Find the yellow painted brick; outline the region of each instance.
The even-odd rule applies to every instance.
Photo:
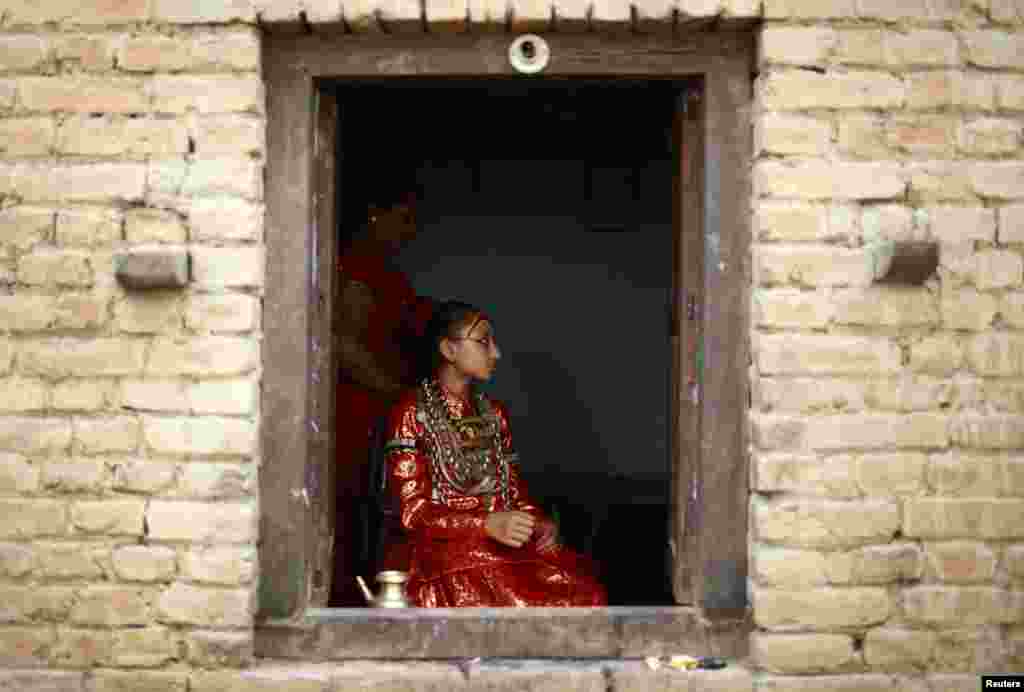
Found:
[[[882,159],[896,157],[895,153],[891,148],[886,136],[886,120],[876,116],[848,116],[840,119],[838,127],[838,149],[846,156],[859,159]]]
[[[960,63],[959,46],[956,35],[949,31],[921,29],[914,29],[903,32],[892,31],[884,33],[885,62],[895,67],[930,66],[955,66]]]
[[[182,320],[180,309],[181,297],[178,292],[162,291],[158,292],[150,292],[143,296],[130,295],[115,305],[115,314],[118,328],[123,332],[136,333],[151,333],[160,334],[180,331]]]
[[[759,45],[760,49],[760,59],[763,64],[822,65],[829,59],[837,44],[837,34],[832,28],[816,26],[791,26],[770,24],[765,26],[761,33]]]
[[[43,470],[42,481],[43,486],[47,491],[62,493],[98,493],[104,490],[108,484],[108,472],[102,461],[82,460],[73,461],[53,461],[46,463]]]
[[[942,325],[947,329],[974,331],[984,331],[990,328],[996,314],[1000,310],[999,299],[992,294],[979,292],[971,289],[961,289],[950,291],[943,294],[941,305],[942,317]]]
[[[16,118],[0,120],[0,155],[16,157],[49,155],[53,151],[55,136],[55,127],[52,119],[46,118],[33,117],[31,118]]]
[[[243,671],[205,671],[194,674],[190,677],[191,692],[344,692],[364,686],[372,678],[364,672],[357,672],[354,680],[335,676],[335,683],[331,682],[332,676],[326,668],[318,666],[306,670],[303,676],[297,677],[285,667],[272,668],[264,667]],[[439,676],[441,685],[436,689],[450,689],[453,684],[452,675]],[[385,677],[384,685],[391,685],[393,680],[397,679],[395,670]],[[350,687],[349,680],[355,687]]]
[[[7,0],[5,11],[7,22],[12,25],[31,24],[40,24],[52,22],[87,25],[103,25],[145,21],[148,17],[148,0],[84,0],[70,4],[59,0]]]
[[[74,419],[74,432],[76,447],[84,454],[96,454],[112,452],[132,452],[138,448],[140,427],[139,422],[135,417],[127,416],[91,418],[78,417]]]
[[[76,668],[90,668],[94,666],[107,664],[109,661],[112,635],[110,631],[59,627],[57,631],[57,641],[50,653],[50,660],[53,667]]]
[[[1015,162],[996,162],[976,163],[970,166],[969,173],[972,189],[978,195],[986,198],[1009,199],[1017,199],[1024,198],[1024,163]]]
[[[255,549],[251,547],[212,546],[203,548],[194,548],[183,555],[182,574],[189,580],[202,583],[231,586],[251,583],[255,576],[257,555]]]
[[[255,407],[257,391],[254,380],[232,379],[230,380],[207,380],[194,383],[188,386],[187,395],[191,412],[198,414],[210,414],[243,415],[252,413]]]
[[[23,256],[18,263],[18,281],[24,284],[38,286],[63,286],[86,287],[93,285],[93,275],[91,259],[88,254],[76,251],[41,251]]]
[[[756,662],[758,668],[771,673],[811,674],[836,671],[855,666],[859,663],[859,656],[854,649],[853,637],[848,635],[819,633],[811,634],[779,634],[758,632],[750,635],[751,656]],[[814,656],[808,656],[808,651],[814,651]]]
[[[949,407],[962,398],[956,384],[945,378],[904,375],[899,377],[874,380],[865,383],[863,397],[866,407],[880,411],[903,412],[936,411]]]
[[[6,627],[0,627],[0,660],[5,666],[20,667],[38,667],[47,663],[47,656],[49,649],[56,641],[56,636],[52,628],[28,627]]]
[[[256,344],[253,340],[242,337],[220,336],[196,337],[175,339],[159,338],[154,340],[145,374],[159,376],[182,375],[235,375],[252,371],[258,364],[258,354]]]
[[[151,618],[150,608],[156,596],[153,592],[142,587],[95,585],[86,588],[79,592],[78,599],[71,611],[69,621],[75,624],[98,626],[137,626],[150,624]]]
[[[1003,471],[1002,464],[992,458],[974,457],[959,453],[949,453],[931,456],[927,476],[929,485],[938,495],[945,496],[972,497],[994,497],[1002,494],[1003,482]]]
[[[255,539],[257,518],[254,505],[250,502],[240,503],[209,503],[154,500],[150,503],[147,513],[147,521],[150,530],[149,535],[152,540],[230,543],[249,543]],[[181,516],[189,516],[189,522],[181,522]]]
[[[193,241],[224,240],[260,240],[263,234],[263,209],[258,205],[238,199],[199,199],[190,201],[188,213],[191,236]]]
[[[1024,376],[1024,336],[1013,333],[1003,332],[976,335],[967,342],[967,361],[973,371],[981,375],[994,376]]]
[[[61,209],[56,215],[56,238],[59,245],[71,247],[90,247],[109,246],[121,240],[121,214],[115,209],[86,207],[82,208]]]
[[[990,583],[995,573],[996,556],[990,548],[981,543],[953,541],[955,542],[930,543],[925,546],[927,573],[943,583],[962,584]]]
[[[188,625],[230,627],[252,626],[252,617],[253,593],[249,590],[236,590],[205,588],[176,583],[161,595],[157,604],[157,617],[163,622]]]
[[[834,19],[853,18],[856,13],[854,0],[837,0],[825,3],[815,0],[764,0],[764,17],[771,19]]]
[[[766,327],[808,329],[824,327],[832,319],[833,307],[828,298],[816,293],[784,289],[757,291],[754,296],[753,317],[755,324]]]
[[[864,639],[864,658],[866,663],[873,667],[889,670],[918,670],[925,669],[933,662],[937,638],[934,632],[886,626],[870,629]]]
[[[170,211],[150,208],[130,210],[125,216],[125,234],[127,242],[136,243],[184,243],[187,239],[187,231],[180,216]]]
[[[774,161],[759,162],[754,168],[755,188],[759,196],[801,199],[839,199],[843,200],[866,199],[882,199],[903,197],[906,187],[906,176],[898,165],[891,163],[859,162],[831,162],[814,160],[795,163],[782,163]]]
[[[1024,77],[1010,74],[1001,74],[995,77],[995,87],[997,107],[1001,110],[1014,111],[1019,111],[1024,110]]]
[[[109,156],[126,155],[135,156],[185,154],[188,150],[187,132],[184,123],[169,119],[91,117],[77,117],[65,120],[60,127],[57,138],[57,148],[59,153],[96,156]]]
[[[831,549],[890,541],[900,526],[900,508],[895,501],[839,501],[820,499],[798,499],[754,504],[754,527],[758,541],[793,547]]]
[[[200,155],[221,154],[237,154],[241,152],[252,154],[262,154],[265,149],[265,122],[261,117],[241,115],[222,115],[205,117],[198,120],[195,132],[196,153]]]
[[[953,419],[950,426],[951,438],[954,443],[962,446],[983,449],[1008,449],[1024,447],[1024,417],[1003,414],[999,415],[994,414],[986,416],[972,416],[966,415]]]
[[[958,136],[958,145],[961,151],[967,154],[989,155],[1004,154],[1011,154],[1019,149],[1024,139],[1024,128],[1019,120],[986,118],[971,121],[961,125]]]
[[[228,667],[233,668],[243,667],[251,663],[254,658],[252,632],[210,631],[191,629],[185,632],[185,640],[189,662],[195,665],[218,668]]]
[[[1024,293],[1020,292],[1006,292],[1000,298],[999,307],[999,311],[1005,321],[1014,328],[1019,329],[1024,327]]]
[[[55,57],[67,67],[72,66],[87,71],[100,72],[109,70],[113,68],[115,46],[118,41],[117,37],[103,34],[67,34],[56,36],[53,41]]]
[[[262,111],[265,97],[262,81],[258,77],[250,75],[229,76],[225,75],[157,75],[148,83],[148,89],[152,96],[154,112],[175,114],[193,111],[203,114],[245,112],[258,113]]]
[[[759,378],[756,383],[754,394],[754,404],[762,411],[785,411],[811,413],[850,412],[863,410],[867,405],[865,401],[865,386],[863,382],[847,379],[819,376],[812,377],[781,377]]]
[[[0,412],[19,412],[40,411],[46,408],[48,403],[48,388],[45,382],[35,379],[12,377],[0,378]]]
[[[966,167],[959,162],[929,162],[910,164],[907,168],[910,178],[909,194],[912,201],[921,202],[975,200],[976,196]]]
[[[0,419],[0,450],[43,455],[66,451],[71,440],[71,426],[67,420],[54,418],[26,418],[3,415]]]
[[[755,122],[755,150],[760,153],[822,155],[829,149],[832,130],[831,122],[814,118],[776,114],[767,114]]]
[[[264,249],[258,246],[228,248],[196,247],[192,249],[192,277],[197,286],[205,288],[219,288],[256,287],[264,285]]]
[[[15,351],[15,345],[11,340],[0,338],[0,374],[6,374],[10,372]]]
[[[903,594],[904,613],[908,622],[930,625],[970,625],[994,623],[1008,624],[1024,620],[1024,597],[1019,593],[988,587],[917,586],[905,590]]]
[[[998,239],[1001,244],[1015,244],[1024,243],[1024,204],[1018,203],[1016,204],[1010,204],[1000,207],[998,211],[999,217],[999,224]]]
[[[256,474],[255,466],[247,464],[225,464],[201,462],[182,465],[177,491],[183,496],[198,499],[240,498],[253,495],[255,490]]]
[[[188,297],[185,306],[185,320],[188,328],[199,332],[237,332],[253,330],[257,325],[258,309],[258,298],[240,293],[218,293],[216,294],[195,294]]]
[[[916,116],[912,117],[896,117],[885,125],[885,140],[887,145],[896,151],[912,155],[927,156],[931,158],[944,158],[952,156],[957,129],[957,122],[950,118],[939,116]]]
[[[942,205],[926,207],[915,212],[915,220],[920,226],[925,227],[933,238],[941,243],[952,244],[979,240],[992,243],[995,239],[996,227],[995,209],[976,206],[963,206]]]
[[[839,553],[830,553],[825,568],[828,583],[835,585],[882,585],[921,579],[922,572],[922,551],[916,543],[900,542],[881,545],[870,545]]]
[[[842,29],[836,32],[837,40],[833,58],[842,64],[876,66],[884,63],[884,32],[878,29],[853,28],[855,29]]]
[[[42,37],[26,34],[14,34],[0,37],[0,71],[34,71],[41,68],[47,59],[47,47]]]
[[[822,417],[807,425],[805,442],[809,449],[824,451],[858,448],[870,449],[893,448],[944,448],[949,442],[946,416],[927,413],[912,413],[906,415],[878,414],[842,415]]]
[[[177,380],[147,380],[125,379],[121,381],[121,399],[123,406],[134,410],[167,411],[187,412],[190,408],[188,396],[188,385],[184,382]]]
[[[978,498],[958,499],[921,498],[906,501],[904,505],[903,532],[905,536],[929,539],[999,539],[1003,540],[1024,537],[1024,502],[1018,499],[984,499]]]
[[[752,574],[757,583],[769,587],[773,586],[785,589],[795,589],[828,584],[827,570],[828,554],[821,552],[769,546],[758,544],[752,555]]]
[[[27,545],[15,543],[0,543],[0,576],[7,578],[18,578],[27,576],[35,570],[37,563],[35,548]]]
[[[255,19],[255,9],[253,0],[152,0],[152,17],[155,21],[177,24],[193,24],[226,23],[236,20],[251,22]]]
[[[845,289],[837,291],[832,297],[835,304],[834,320],[837,324],[867,326],[899,327],[937,325],[939,321],[939,312],[936,297],[924,289],[888,287],[872,287],[861,289]]]
[[[828,215],[824,206],[785,202],[763,201],[755,206],[754,226],[756,235],[763,241],[802,241],[824,239],[829,237]]]
[[[228,418],[203,417],[199,418],[149,418],[144,423],[144,435],[148,446],[153,452],[171,455],[212,455],[251,456],[256,450],[256,428],[250,421]]]
[[[857,485],[851,458],[842,456],[823,459],[810,455],[782,454],[759,454],[754,457],[754,482],[753,487],[762,492],[789,492],[805,495],[816,495],[834,498],[854,498],[860,496],[860,490]]]
[[[66,410],[95,411],[104,408],[109,400],[109,384],[105,381],[101,381],[85,379],[66,379],[54,385],[51,402],[53,407],[58,410]]]
[[[0,493],[7,494],[32,493],[38,489],[39,485],[40,469],[38,464],[33,464],[21,455],[6,453],[0,453]]]
[[[89,580],[98,581],[103,579],[108,575],[109,547],[101,543],[70,543],[66,542],[44,543],[34,543],[38,552],[39,572],[44,578],[58,580]]]
[[[857,458],[854,465],[856,481],[863,494],[870,497],[909,496],[925,493],[925,473],[928,461],[924,454],[908,453],[889,454],[865,455]]]
[[[111,657],[111,664],[121,667],[155,667],[160,666],[178,657],[178,634],[162,626],[114,630]],[[162,691],[169,688],[159,686],[154,689]],[[112,689],[119,690],[116,684]],[[128,690],[137,689],[129,686]],[[99,671],[95,674],[99,677]]]
[[[12,249],[21,252],[29,251],[35,246],[52,238],[54,223],[54,212],[50,209],[25,206],[16,206],[0,210],[0,253],[8,255]]]
[[[71,509],[71,520],[76,529],[84,533],[126,536],[143,536],[143,518],[145,510],[145,502],[141,500],[110,499],[112,500],[78,501],[73,503]]]
[[[57,329],[93,329],[101,327],[107,323],[109,297],[100,291],[90,293],[63,293],[57,297],[53,309],[53,315],[54,321],[51,326]]]
[[[760,627],[772,629],[830,629],[848,627],[864,627],[885,622],[893,613],[895,609],[892,596],[883,588],[865,587],[849,588],[807,589],[799,591],[786,591],[773,589],[755,588],[753,594],[755,623]]]
[[[759,78],[759,99],[764,107],[775,110],[866,108],[896,108],[902,106],[905,98],[903,82],[889,74],[881,72],[851,71],[818,73],[805,70],[768,72]]]
[[[991,110],[995,107],[996,82],[987,75],[972,72],[948,71],[913,72],[907,76],[907,107],[912,110],[921,109],[927,110],[945,107],[959,107],[986,110]]]
[[[791,283],[804,286],[860,286],[869,285],[873,279],[873,270],[868,258],[863,251],[831,246],[785,247],[775,247],[768,245],[761,245],[755,248],[755,272],[756,282],[762,285],[782,285]]]
[[[966,31],[961,34],[964,42],[966,54],[966,60],[969,64],[987,68],[1002,68],[1019,69],[1024,67],[1024,35],[997,30],[977,30],[975,31]]]
[[[113,489],[134,493],[153,494],[168,490],[175,484],[177,471],[174,464],[157,462],[146,460],[124,460],[113,465]]]
[[[161,546],[145,546],[138,545],[120,547],[112,552],[112,563],[114,572],[121,580],[145,582],[164,581],[170,580],[175,576],[177,569],[176,553],[172,549]]]
[[[757,343],[757,362],[759,371],[763,373],[794,374],[873,374],[897,371],[900,367],[900,353],[898,347],[888,340],[875,338],[820,335],[777,334],[760,336]]]
[[[949,21],[960,18],[961,14],[964,10],[959,2],[941,2],[937,3],[926,0],[858,0],[858,16],[865,19],[874,19],[892,22],[911,20]]]
[[[74,113],[143,113],[149,111],[149,103],[140,81],[128,78],[68,77],[26,77],[18,80],[18,90],[21,107],[26,111],[41,112],[64,111]]]
[[[93,674],[90,692],[185,692],[189,689],[188,684],[188,674],[183,671],[121,671],[120,670],[98,670]]]
[[[940,335],[932,337],[926,337],[910,345],[910,367],[913,372],[941,375],[951,374],[961,367],[963,360],[963,347],[960,341],[948,335]]]
[[[0,509],[6,520],[0,524],[0,538],[9,539],[24,539],[42,536],[56,536],[63,535],[66,529],[67,513],[65,503],[52,500],[0,499]]]

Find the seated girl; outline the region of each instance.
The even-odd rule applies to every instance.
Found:
[[[474,389],[473,383],[490,379],[500,355],[490,320],[482,311],[465,303],[450,301],[439,305],[426,329],[433,374],[400,398],[389,414],[386,449],[389,487],[408,540],[404,557],[409,575],[407,591],[410,602],[417,607],[503,606],[601,606],[608,600],[587,559],[558,543],[555,526],[529,498],[519,474],[505,406]]]

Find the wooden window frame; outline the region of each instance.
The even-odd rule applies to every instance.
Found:
[[[256,633],[257,656],[311,660],[358,658],[442,658],[484,656],[573,657],[625,657],[686,652],[744,657],[750,625],[747,588],[748,453],[747,444],[752,133],[750,116],[754,49],[753,32],[746,28],[665,36],[626,34],[546,34],[552,57],[542,77],[517,75],[505,57],[512,35],[326,35],[264,34],[263,61],[267,92],[266,232],[267,266],[264,307],[259,615]],[[673,416],[672,545],[676,566],[672,590],[681,606],[560,609],[327,609],[331,524],[333,517],[331,426],[336,368],[328,348],[334,273],[317,269],[334,266],[334,231],[338,199],[334,187],[338,131],[338,105],[332,82],[452,77],[488,79],[630,78],[686,81],[700,86],[678,105],[673,129],[680,168],[674,177],[675,273],[672,376],[679,392]]]

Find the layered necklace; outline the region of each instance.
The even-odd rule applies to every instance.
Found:
[[[419,407],[418,418],[425,426],[432,471],[434,499],[444,502],[455,496],[497,496],[508,507],[510,495],[509,468],[501,447],[500,423],[489,402],[482,393],[474,392],[468,403],[475,401],[478,416],[464,416],[455,420],[451,415],[440,382],[429,378],[423,381],[418,391]]]

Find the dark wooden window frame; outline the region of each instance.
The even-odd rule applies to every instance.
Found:
[[[751,122],[754,35],[745,28],[664,36],[628,34],[545,34],[552,51],[549,65],[540,76],[517,75],[505,57],[513,35],[323,35],[265,34],[262,48],[268,110],[266,189],[267,276],[264,307],[259,617],[256,634],[257,655],[312,660],[356,658],[442,658],[482,656],[565,657],[628,657],[685,652],[744,657],[749,621],[747,590],[748,459],[747,455]],[[566,609],[326,609],[329,544],[333,512],[330,423],[335,369],[328,344],[334,272],[319,269],[333,266],[337,197],[334,189],[337,137],[343,148],[345,132],[337,129],[338,104],[331,83],[450,77],[486,79],[666,79],[698,85],[681,93],[673,129],[679,169],[673,184],[676,270],[672,374],[679,395],[673,416],[673,549],[676,565],[673,588],[679,606]]]

